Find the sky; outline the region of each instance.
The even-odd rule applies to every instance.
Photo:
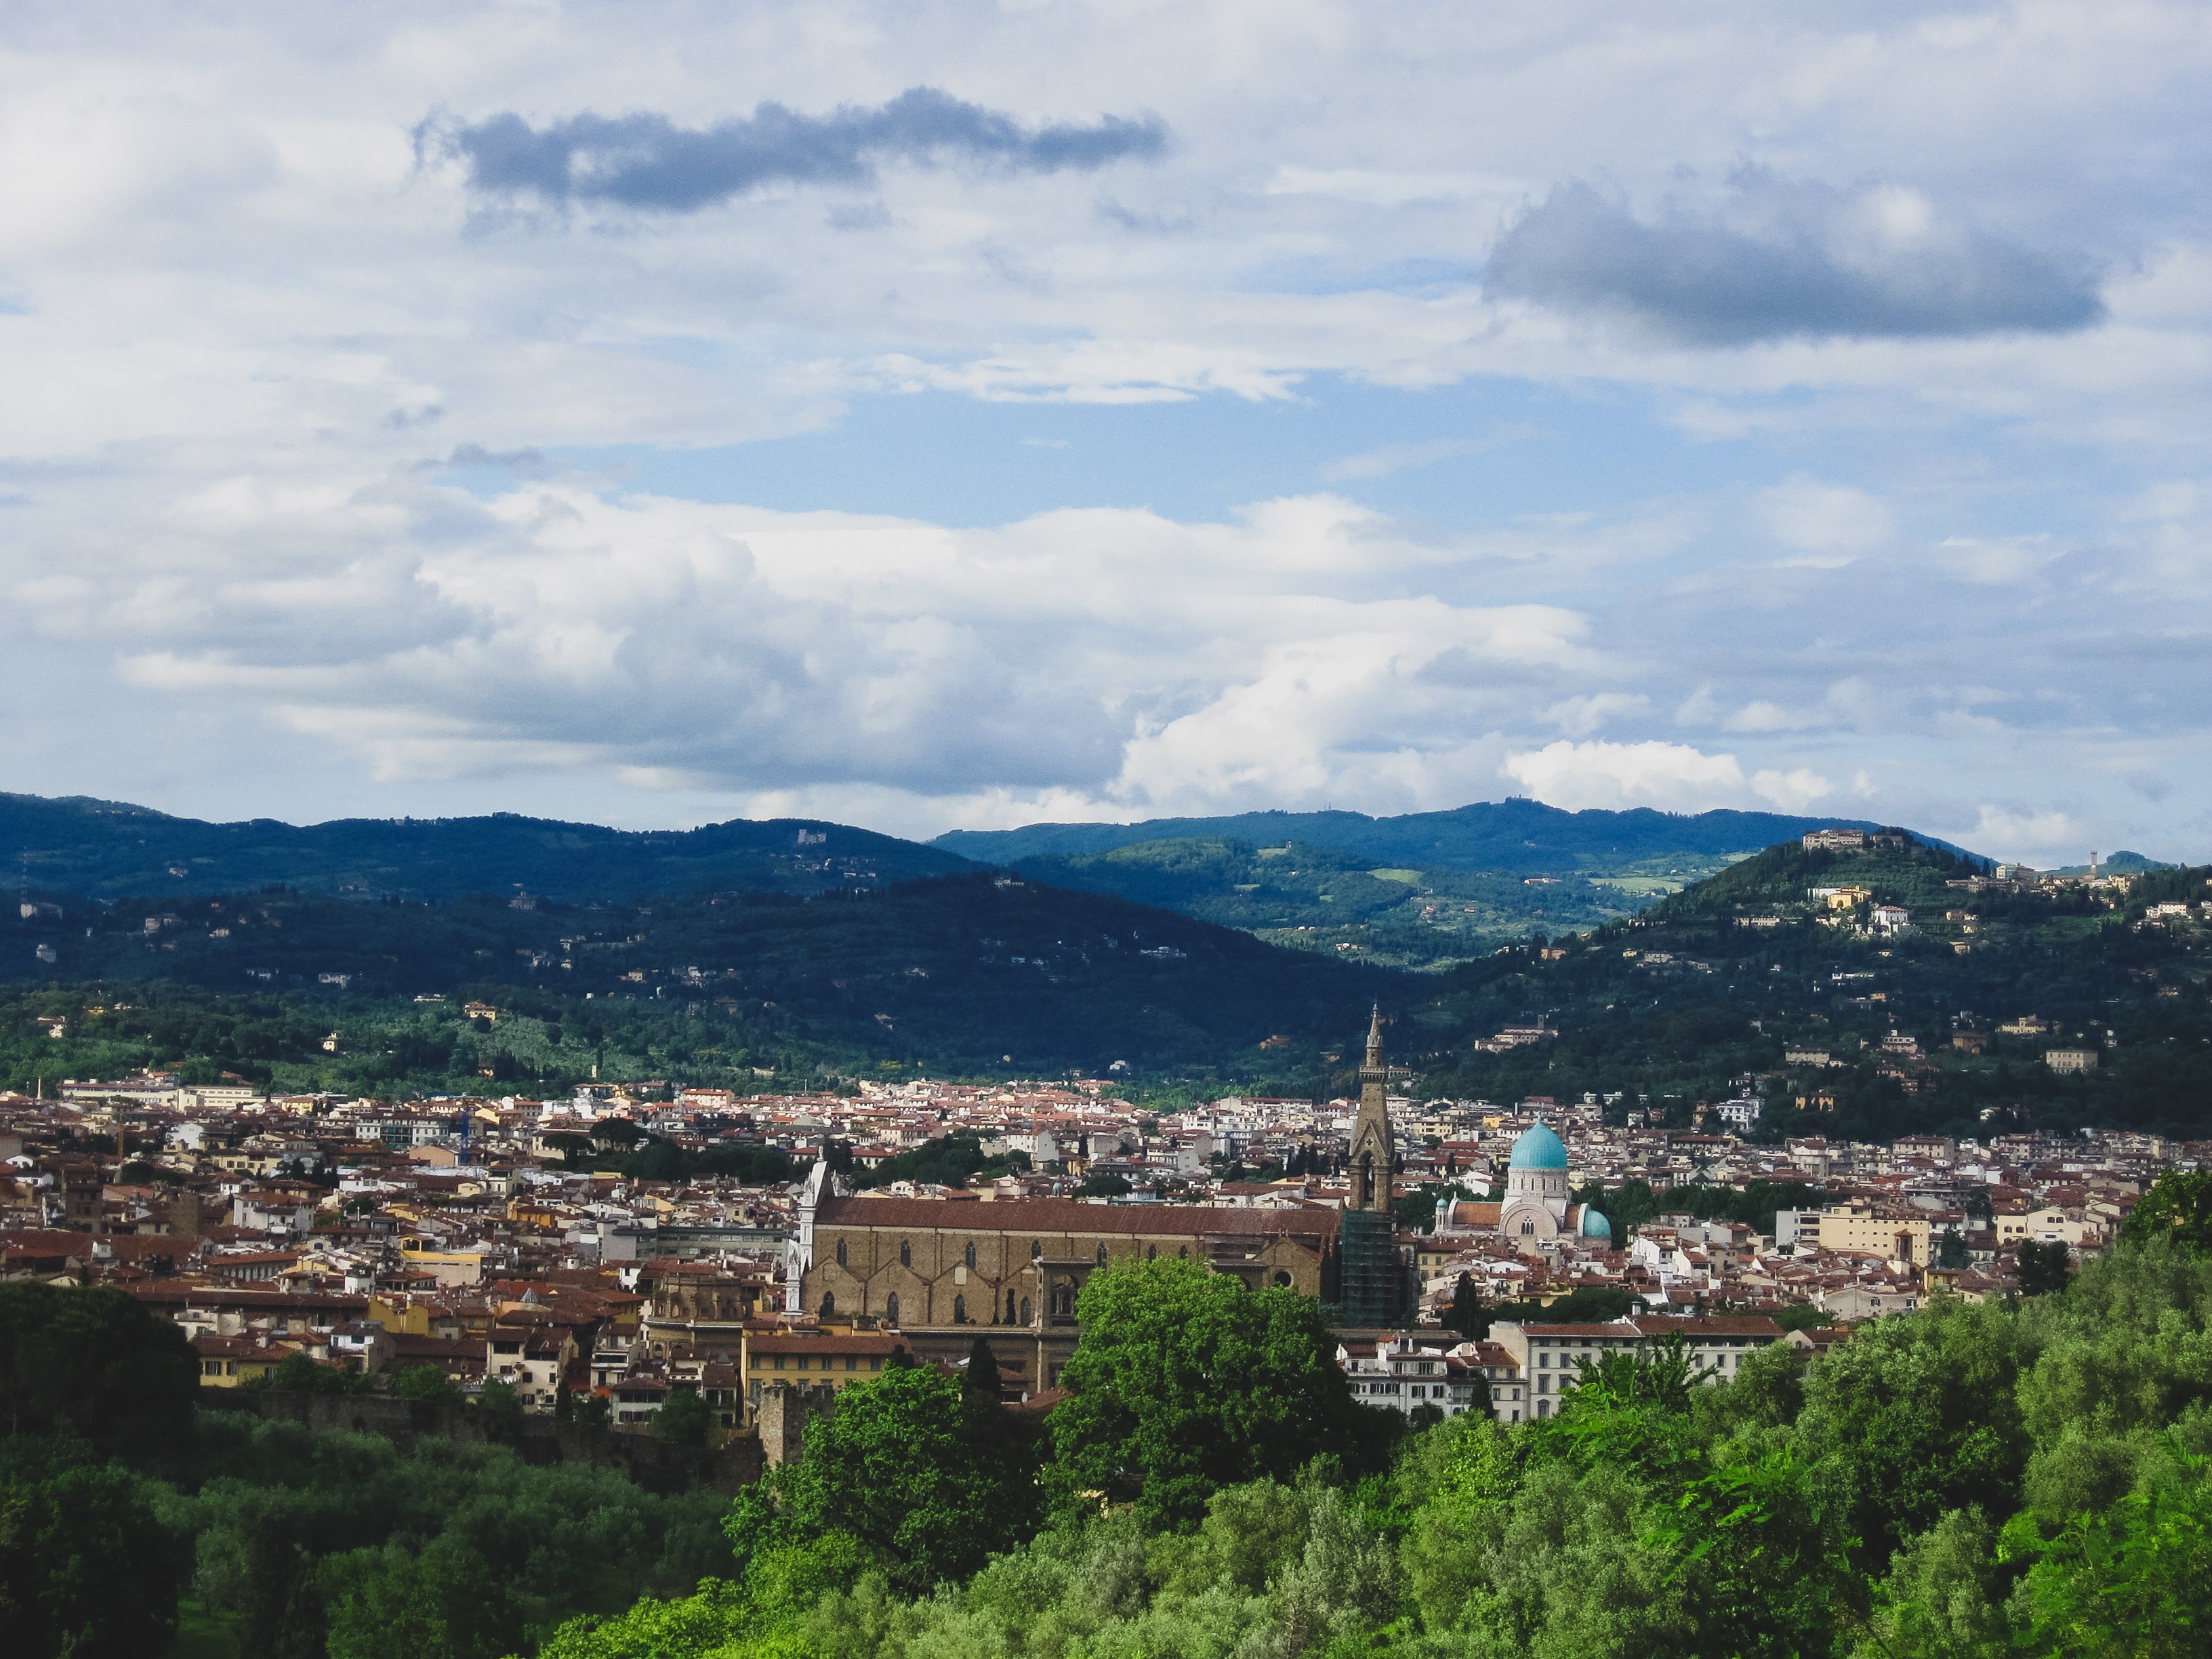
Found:
[[[2212,858],[2212,33],[2201,3],[1040,3],[114,4],[0,7],[0,790],[106,796],[216,819],[526,812],[647,828],[788,813],[925,837],[951,828],[1324,805],[1387,814],[1526,794],[1563,806],[1751,807],[1893,823],[2046,866],[2115,850]]]

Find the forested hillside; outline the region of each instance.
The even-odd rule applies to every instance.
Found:
[[[843,1078],[1123,1072],[1145,1085],[1238,1086],[1325,1098],[1354,1091],[1352,1041],[1370,1000],[1382,1003],[1405,1088],[1428,1097],[1607,1097],[1680,1128],[1720,1101],[1754,1091],[1765,1103],[1755,1138],[1814,1132],[1882,1139],[1912,1128],[2145,1127],[2194,1135],[2212,1132],[2212,992],[2205,869],[2148,872],[2127,889],[1963,892],[1944,885],[1969,866],[1939,848],[1838,859],[1787,843],[1632,918],[1531,935],[1439,973],[1395,973],[1358,953],[1280,951],[1243,932],[1109,896],[981,873],[813,896],[736,892],[634,904],[373,902],[277,891],[161,904],[143,900],[0,921],[0,964],[18,978],[0,1009],[0,1085],[165,1066],[202,1082],[229,1073],[280,1088],[388,1092],[562,1088],[586,1076],[778,1090]],[[1325,867],[1312,880],[1354,905],[1389,880]],[[2093,1049],[2087,1075],[2053,1073],[2045,1050]],[[1816,884],[1866,892],[1843,912],[1804,896]],[[1899,902],[1911,924],[1893,934],[1872,927],[1873,905]],[[497,1007],[495,1021],[465,1017],[472,997]],[[1528,1034],[1515,1047],[1492,1042],[1509,1025]]]
[[[773,1071],[779,1088],[824,1066],[841,1074],[1103,1072],[1117,1061],[1150,1073],[1311,1066],[1390,982],[1376,971],[1274,949],[1241,933],[1119,901],[977,873],[813,897],[740,893],[630,905],[371,902],[281,892],[187,902],[146,916],[147,903],[119,904],[63,922],[0,918],[0,961],[30,979],[6,1005],[0,1084],[175,1063],[191,1074],[229,1072],[283,1086],[378,1089],[559,1084],[600,1074],[767,1087],[755,1068]],[[499,1007],[497,1021],[471,1023],[462,1011],[471,997]],[[58,1040],[38,1016],[67,1021]]]
[[[964,868],[966,860],[938,849],[854,828],[811,820],[735,821],[686,831],[633,831],[507,815],[428,820],[349,819],[301,827],[268,819],[220,824],[174,817],[126,803],[0,794],[0,845],[17,880],[40,896],[179,898],[283,885],[301,890],[420,899],[522,890],[580,902],[733,888],[801,892],[881,884]]]
[[[1229,839],[1267,848],[1295,841],[1392,866],[1520,873],[1616,869],[1640,860],[1688,855],[1712,858],[1747,852],[1826,826],[1875,827],[1858,821],[1719,810],[1689,816],[1648,810],[1571,811],[1519,798],[1441,811],[1377,818],[1352,811],[1265,811],[1217,817],[1153,819],[1133,823],[1039,823],[1005,831],[958,830],[938,837],[933,844],[975,860],[1003,864],[1036,857],[1067,857],[1167,840]]]
[[[1941,848],[1833,860],[1784,844],[1624,924],[1508,949],[1441,975],[1430,996],[1407,999],[1393,1047],[1417,1067],[1423,1091],[1498,1098],[1625,1091],[1616,1112],[1643,1105],[1677,1128],[1695,1121],[1698,1105],[1756,1091],[1765,1103],[1757,1138],[1818,1133],[1884,1140],[1907,1131],[2129,1125],[2196,1136],[2212,1133],[2212,928],[2204,908],[2212,868],[2160,870],[2137,878],[2124,894],[2075,886],[2025,893],[1959,891],[1942,885],[1964,869]],[[1492,1054],[1469,1042],[1515,1022],[1544,1024],[1559,1035]],[[2044,1060],[2051,1048],[2093,1049],[2098,1063],[2087,1075],[2059,1075]],[[1838,912],[1805,896],[1812,885],[1864,887],[1871,896]],[[1876,903],[1904,903],[1911,923],[1892,935],[1870,925]],[[2188,903],[2188,915],[2152,917],[2154,905]]]
[[[1388,866],[1368,856],[1296,841],[1268,848],[1231,838],[1150,841],[1099,853],[1019,857],[1011,866],[1030,878],[1066,888],[1110,894],[1246,930],[1272,944],[1400,968],[1430,967],[1486,953],[1504,939],[1525,938],[1531,929],[1557,932],[1593,927],[1636,913],[1652,891],[1667,891],[1708,871],[1668,859],[1659,874],[1598,879],[1582,873],[1528,878],[1516,873]]]

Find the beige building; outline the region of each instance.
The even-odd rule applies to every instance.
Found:
[[[1817,1245],[1825,1250],[1850,1250],[1924,1266],[1931,1255],[1931,1222],[1923,1217],[1879,1213],[1874,1206],[1863,1203],[1826,1206],[1820,1212]]]
[[[861,1316],[902,1332],[919,1358],[958,1361],[978,1334],[988,1337],[1001,1361],[1022,1361],[1023,1387],[1032,1392],[1052,1387],[1076,1344],[1076,1300],[1091,1274],[1112,1261],[1170,1257],[1201,1262],[1257,1290],[1279,1286],[1328,1301],[1337,1300],[1340,1216],[1328,1208],[1253,1209],[1170,1204],[1106,1205],[1064,1199],[937,1200],[828,1195],[820,1176],[811,1181],[787,1267],[787,1310],[812,1313],[826,1322]]]

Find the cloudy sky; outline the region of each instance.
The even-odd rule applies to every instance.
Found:
[[[221,817],[524,811],[641,826],[796,811],[922,836],[955,826],[1325,804],[1382,813],[1527,793],[1563,805],[1768,806],[1911,823],[2000,855],[2212,854],[2212,36],[2202,3],[1332,3],[468,4],[139,6],[0,7],[1,789],[112,796]]]

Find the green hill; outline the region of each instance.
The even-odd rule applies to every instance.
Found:
[[[1290,1072],[1346,1040],[1368,999],[1392,992],[1392,976],[1269,946],[1242,933],[1118,900],[976,873],[816,896],[742,893],[623,905],[368,902],[278,891],[172,904],[120,903],[64,916],[0,921],[0,969],[18,982],[3,1084],[190,1060],[297,1088],[403,1079],[423,1089],[465,1085],[507,1055],[501,1078],[568,1083],[588,1074],[611,1030],[627,1074],[755,1085],[752,1068],[956,1073],[1103,1073],[1118,1060],[1146,1073]],[[471,996],[529,1017],[474,1030],[459,1012]],[[181,1003],[197,1011],[183,1030],[134,1036],[158,1011]],[[40,1013],[69,1017],[69,1034],[58,1043],[33,1022]],[[335,1029],[341,1054],[326,1060],[319,1045]]]
[[[1632,915],[1644,901],[1638,881],[1607,882],[1577,872],[1549,878],[1382,865],[1370,857],[1296,841],[1268,848],[1227,836],[1145,842],[1103,852],[1019,858],[1011,866],[1035,879],[1079,890],[1109,893],[1247,931],[1272,944],[1394,967],[1421,968],[1485,954],[1502,940],[1524,939],[1531,930],[1583,929]],[[1648,878],[1662,892],[1678,875]]]
[[[2085,1126],[2142,1127],[2196,1138],[2212,1134],[2212,922],[2204,909],[2212,868],[2169,869],[2138,876],[2124,896],[2074,886],[2018,893],[1948,888],[1972,867],[1938,848],[1831,859],[1785,843],[1626,922],[1537,945],[1516,945],[1435,977],[1393,1045],[1418,1069],[1420,1092],[1511,1101],[1533,1093],[1563,1100],[1618,1095],[1613,1115],[1638,1108],[1679,1128],[1716,1103],[1756,1089],[1765,1096],[1760,1139],[1814,1133],[1883,1140],[1913,1129],[1978,1135],[2017,1127],[2074,1133]],[[1839,913],[1804,902],[1809,885],[1859,885],[1910,912],[1910,926],[1892,935],[1873,929],[1866,904]],[[1559,1036],[1493,1054],[1474,1046],[1510,1024],[1541,1020]],[[2098,1062],[2085,1076],[2057,1073],[2044,1060],[2051,1049],[2091,1050]],[[2187,916],[2151,916],[2154,904],[2188,904]]]
[[[1216,817],[1154,819],[1135,823],[1040,823],[1006,831],[953,831],[932,844],[976,860],[1004,864],[1042,857],[1069,858],[1162,841],[1227,839],[1266,848],[1294,842],[1358,856],[1384,866],[1528,874],[1589,870],[1612,872],[1644,861],[1685,854],[1709,860],[1753,851],[1825,826],[1875,828],[1862,821],[1724,811],[1684,816],[1650,810],[1570,811],[1516,797],[1437,811],[1376,818],[1351,811],[1267,811]]]
[[[1914,908],[1941,907],[1954,899],[1948,882],[1987,872],[1988,864],[1905,835],[1903,845],[1844,854],[1806,848],[1799,840],[1778,844],[1651,907],[1648,918],[1653,922],[1810,908],[1815,887],[1863,888],[1875,902]]]
[[[800,892],[897,881],[968,868],[968,860],[944,850],[854,828],[811,820],[734,821],[686,831],[631,831],[510,815],[425,820],[348,819],[302,827],[266,819],[220,824],[174,817],[126,803],[0,794],[0,848],[24,884],[44,894],[205,896],[279,884],[309,891],[428,898],[520,890],[579,901],[733,887]]]

